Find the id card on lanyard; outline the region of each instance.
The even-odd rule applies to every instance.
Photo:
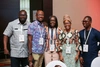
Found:
[[[71,54],[71,46],[66,46],[66,52],[67,54]]]
[[[42,45],[43,45],[44,40],[43,37],[40,37],[39,40],[39,44]],[[41,36],[42,36],[42,35],[41,34]]]
[[[66,47],[66,52],[67,54],[71,54],[71,47],[69,43],[69,37],[67,37],[66,44],[67,42]]]
[[[92,29],[91,27],[88,34],[86,39],[86,31],[84,31],[84,36],[85,44],[83,44],[83,52],[88,52],[89,45],[87,43],[88,40]]]
[[[83,45],[83,50],[84,52],[88,52],[88,45],[86,44]]]
[[[56,45],[52,44],[50,46],[50,51],[54,51],[55,50],[55,46]]]
[[[20,28],[21,34],[19,36],[19,42],[24,42],[25,40],[24,41],[24,36],[22,32],[23,32],[23,26],[21,24],[21,30]]]
[[[49,29],[50,38],[49,42],[50,46],[50,51],[54,51],[55,49],[55,43],[54,36],[56,33],[55,34],[55,29]]]
[[[39,45],[43,45],[44,41],[43,36],[42,38],[43,32],[43,28],[40,28],[39,24],[38,26],[40,34],[39,43]]]

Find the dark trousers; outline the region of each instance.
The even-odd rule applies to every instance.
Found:
[[[42,67],[45,67],[45,62],[43,58],[43,60]]]
[[[11,67],[26,67],[24,66],[28,65],[28,58],[19,58],[11,57]]]

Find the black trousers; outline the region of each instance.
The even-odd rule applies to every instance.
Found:
[[[45,62],[43,57],[43,60],[42,67],[45,67]]]
[[[26,67],[24,66],[28,65],[28,58],[19,58],[11,57],[11,67]]]

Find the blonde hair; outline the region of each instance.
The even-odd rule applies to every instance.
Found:
[[[67,21],[72,22],[72,20],[71,20],[69,15],[65,14],[63,17],[63,22]]]

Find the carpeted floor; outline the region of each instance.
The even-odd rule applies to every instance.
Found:
[[[0,67],[10,67],[10,59],[0,59]]]

